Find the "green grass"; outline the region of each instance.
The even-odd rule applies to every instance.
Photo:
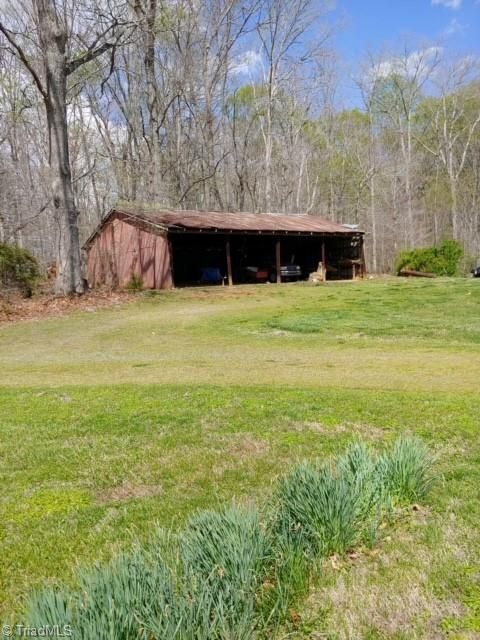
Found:
[[[279,638],[289,619],[289,611],[305,599],[313,572],[311,568],[335,554],[353,553],[361,544],[364,532],[386,527],[418,498],[425,498],[434,479],[433,457],[420,439],[402,436],[380,456],[364,443],[351,445],[342,456],[329,464],[303,462],[283,477],[262,505],[229,505],[221,509],[196,511],[189,519],[185,528],[177,532],[162,528],[145,544],[136,544],[132,550],[80,574],[78,590],[53,586],[33,593],[26,606],[26,621],[29,626],[56,625],[74,630],[74,637],[84,640],[110,640],[112,636],[119,639],[148,638],[152,640],[254,640]],[[368,535],[368,545],[374,540]]]
[[[183,290],[142,297],[125,307],[0,327],[0,618],[14,619],[31,588],[61,581],[77,586],[78,569],[127,549],[135,537],[150,539],[156,523],[180,527],[195,508],[215,507],[233,497],[248,500],[270,491],[272,481],[299,459],[328,458],[359,437],[380,447],[406,431],[419,436],[437,453],[441,478],[423,506],[395,525],[373,550],[363,549],[355,558],[326,563],[304,607],[291,620],[294,637],[307,639],[313,631],[327,633],[333,638],[474,638],[480,631],[480,506],[477,493],[480,485],[480,286],[475,280],[404,281],[395,279],[354,284],[292,285]]]

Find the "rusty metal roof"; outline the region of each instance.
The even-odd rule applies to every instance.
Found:
[[[313,215],[301,214],[291,214],[263,213],[259,214],[242,212],[233,213],[221,212],[210,212],[194,210],[170,210],[136,207],[127,207],[123,206],[111,210],[85,243],[85,249],[92,242],[94,238],[108,220],[114,217],[130,221],[133,224],[141,224],[158,231],[181,232],[203,232],[207,233],[218,232],[255,233],[309,235],[337,234],[357,236],[363,234],[363,231],[342,225]]]

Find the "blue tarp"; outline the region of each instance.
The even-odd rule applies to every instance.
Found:
[[[223,278],[220,269],[213,267],[204,267],[201,271],[201,275],[200,282],[207,284],[217,284],[222,282]]]

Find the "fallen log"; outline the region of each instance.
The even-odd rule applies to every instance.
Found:
[[[436,274],[428,272],[425,272],[408,269],[401,269],[398,275],[401,276],[412,277],[416,277],[435,278]]]

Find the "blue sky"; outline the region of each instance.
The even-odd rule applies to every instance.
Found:
[[[441,40],[444,46],[470,52],[475,51],[480,52],[480,0],[337,0],[334,15],[344,25],[336,39],[341,52],[349,59],[357,58],[369,47],[377,49],[383,45],[397,41],[404,35],[415,36],[419,39],[436,41]]]
[[[365,77],[368,60],[387,65],[400,58],[412,55],[413,64],[417,55],[428,53],[444,62],[452,62],[463,59],[480,61],[480,0],[315,0],[321,13],[326,6],[330,9],[320,20],[321,25],[330,24],[333,28],[330,46],[337,55],[338,85],[336,93],[336,104],[338,108],[362,107],[362,101],[357,80]],[[261,57],[259,43],[252,38],[251,46],[238,56],[232,69],[240,84],[261,78]],[[316,26],[304,33],[299,49],[314,36]]]
[[[346,65],[344,79],[351,73],[358,72],[358,64],[368,50],[373,53],[395,54],[406,38],[412,49],[435,44],[444,48],[445,55],[453,55],[480,54],[480,0],[336,0],[336,7],[331,16],[340,28],[335,38],[336,47]],[[344,97],[348,103],[352,100],[352,87],[347,82],[344,88]]]

